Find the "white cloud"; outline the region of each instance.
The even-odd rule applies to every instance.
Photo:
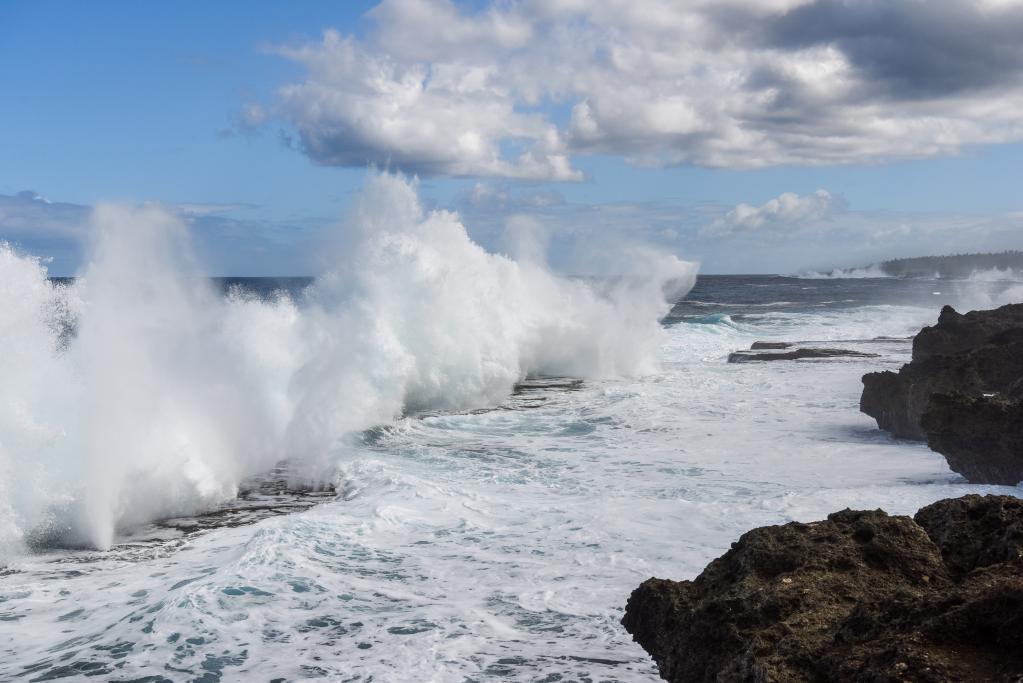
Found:
[[[281,113],[298,129],[305,151],[318,163],[337,165],[389,164],[420,173],[561,180],[580,179],[570,162],[573,155],[595,153],[619,155],[641,165],[694,164],[712,167],[753,168],[781,164],[871,163],[954,153],[964,145],[1023,140],[1023,41],[1023,4],[1003,0],[931,2],[915,0],[851,3],[834,0],[586,0],[530,0],[495,2],[476,12],[443,0],[385,0],[369,13],[377,28],[361,41],[328,30],[321,41],[277,49],[279,53],[307,67],[306,79],[280,89]],[[556,125],[550,104],[570,113]]]
[[[841,202],[837,201],[827,190],[821,189],[810,195],[800,196],[789,191],[757,207],[742,202],[722,217],[705,226],[704,234],[710,236],[719,236],[738,233],[761,231],[768,229],[785,231],[825,219],[836,209],[841,207]]]
[[[281,88],[280,97],[286,114],[295,124],[307,153],[320,164],[347,166],[373,164],[398,167],[410,172],[497,176],[530,179],[579,180],[582,174],[571,169],[558,129],[538,114],[517,111],[514,97],[501,82],[496,64],[460,64],[404,62],[381,52],[374,52],[352,39],[328,30],[320,43],[293,48],[281,48],[280,53],[307,66],[310,75],[305,82]],[[502,152],[502,146],[525,143],[525,149],[511,158]]]

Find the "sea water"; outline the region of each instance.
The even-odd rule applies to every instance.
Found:
[[[39,325],[37,338],[63,339],[66,351],[26,342],[6,371],[40,362],[39,381],[80,383],[67,395],[26,384],[20,414],[1,416],[7,548],[0,576],[0,680],[80,679],[112,681],[325,680],[380,681],[654,681],[657,670],[619,624],[629,592],[648,577],[691,579],[749,528],[819,518],[846,507],[910,514],[933,500],[970,493],[1020,493],[1020,488],[969,485],[923,444],[892,439],[858,410],[862,374],[908,362],[911,335],[936,319],[942,304],[968,309],[1023,299],[1014,282],[705,276],[676,304],[660,312],[648,303],[631,327],[655,341],[646,359],[643,339],[615,326],[626,296],[606,282],[596,300],[579,284],[543,281],[544,293],[570,299],[530,320],[547,331],[534,337],[502,317],[496,336],[438,303],[448,289],[431,289],[431,275],[448,266],[419,259],[418,288],[363,282],[384,314],[401,317],[387,333],[353,342],[349,325],[373,326],[374,312],[318,300],[315,316],[337,311],[345,323],[319,322],[320,348],[373,361],[366,350],[390,338],[397,349],[369,373],[327,357],[307,375],[293,369],[293,346],[308,342],[293,326],[309,317],[308,296],[320,282],[222,281],[194,292],[170,275],[145,295],[194,315],[197,306],[217,311],[196,334],[167,338],[162,324],[179,321],[174,312],[126,302],[141,320],[106,319],[128,337],[85,328],[96,291],[69,289],[57,300],[28,262],[7,263],[8,300],[51,302],[46,317],[27,309],[8,313],[7,325]],[[281,443],[295,460],[303,449],[322,449],[316,468],[322,503],[297,512],[168,535],[152,524],[166,515],[194,515],[229,500],[241,480],[284,461]],[[728,364],[727,355],[758,340],[791,341],[870,352],[876,357]],[[62,365],[83,362],[73,351],[80,342],[88,351],[89,373],[109,372],[119,358],[141,373],[144,384],[105,382]],[[471,277],[485,280],[482,295],[505,318],[519,314],[503,304],[517,278],[490,280],[485,259]],[[409,352],[403,330],[430,325],[428,312],[475,343],[437,336]],[[101,448],[95,472],[70,471],[65,450]],[[117,459],[185,469],[147,478]],[[77,409],[95,386],[113,393],[96,399],[115,415]],[[205,462],[197,445],[233,453],[226,461]],[[83,485],[107,493],[82,508]],[[109,433],[97,434],[74,421],[98,420]],[[391,260],[417,247],[403,242],[386,254]],[[389,403],[392,389],[403,398],[396,415]],[[170,497],[146,506],[134,489],[148,497]],[[467,297],[458,307],[479,306],[478,297]],[[232,381],[252,396],[234,397]],[[174,358],[177,375],[161,371]],[[475,353],[471,372],[460,361]],[[146,447],[162,455],[146,461]]]

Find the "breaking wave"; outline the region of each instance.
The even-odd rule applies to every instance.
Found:
[[[471,240],[456,214],[422,209],[414,183],[385,173],[371,179],[340,232],[332,264],[298,300],[281,294],[266,300],[236,290],[226,297],[214,289],[193,258],[186,227],[161,207],[100,206],[94,213],[91,257],[73,284],[50,282],[42,261],[0,246],[0,485],[0,542],[9,553],[29,542],[109,548],[117,532],[159,517],[198,511],[235,495],[240,481],[286,458],[325,463],[347,435],[419,410],[457,410],[499,402],[528,374],[555,374],[587,378],[642,375],[657,370],[656,352],[665,333],[658,321],[694,283],[696,266],[645,248],[629,251],[620,277],[601,281],[566,278],[550,271],[534,249],[518,260],[485,251]]]

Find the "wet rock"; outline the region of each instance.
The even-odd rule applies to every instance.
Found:
[[[921,419],[921,427],[925,431],[930,448],[943,454],[952,470],[964,476],[972,483],[1015,485],[1023,480],[1023,402],[994,396],[971,397],[956,393],[951,395],[941,394],[933,395]]]
[[[755,350],[734,352],[729,355],[728,362],[733,363],[768,361],[813,359],[825,359],[847,357],[876,357],[877,354],[866,353],[847,349],[823,348],[798,348],[793,350],[775,351],[759,351]]]
[[[301,512],[317,505],[338,499],[338,492],[326,476],[317,476],[285,461],[268,471],[244,480],[239,487],[238,496],[213,508],[192,516],[164,518],[120,535],[117,542],[135,545],[157,545],[172,540],[223,528],[231,528],[250,525],[271,517]],[[40,548],[67,547],[66,543],[34,539],[33,545]]]
[[[841,511],[820,522],[764,527],[747,532],[723,556],[711,562],[696,580],[679,582],[653,578],[643,583],[630,597],[622,624],[654,659],[664,680],[680,682],[743,681],[813,682],[820,681],[1014,681],[1023,675],[1023,562],[1017,553],[1021,502],[1013,497],[973,496],[929,505],[918,513],[918,521],[880,511]]]
[[[786,349],[791,347],[794,345],[789,342],[773,342],[755,341],[750,348],[752,350],[771,350]]]
[[[879,428],[899,438],[918,440],[926,440],[926,433],[921,424],[921,419],[934,394],[961,391],[981,393],[988,385],[979,378],[971,365],[956,358],[937,356],[924,361],[908,363],[897,373],[886,371],[865,374],[862,379],[864,387],[860,401],[860,411],[876,419]]]
[[[925,328],[913,339],[913,361],[896,373],[888,371],[864,375],[860,410],[874,418],[880,428],[900,438],[923,440],[928,438],[921,421],[935,394],[960,394],[972,397],[1009,392],[1023,376],[1023,304],[1016,304],[989,311],[973,311],[962,316],[947,305],[942,311],[937,325]]]

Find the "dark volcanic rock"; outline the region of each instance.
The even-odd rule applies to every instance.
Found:
[[[1023,375],[1023,304],[1014,304],[990,311],[975,311],[962,315],[947,306],[942,310],[937,326],[924,328],[916,337],[913,344],[913,361],[896,373],[888,371],[868,374],[863,377],[864,388],[860,403],[860,410],[876,419],[879,427],[898,437],[923,440],[928,437],[920,421],[935,394],[962,394],[970,396],[1008,392]]]
[[[913,343],[913,361],[920,360],[939,355],[948,356],[966,352],[988,343],[999,334],[1011,330],[1023,331],[1023,304],[1010,304],[997,309],[973,311],[963,314],[957,312],[950,306],[943,306],[937,325],[923,328],[915,337]]]
[[[938,548],[947,567],[956,575],[964,575],[974,569],[1023,558],[1023,500],[1007,496],[993,496],[967,495],[956,499],[945,499],[921,508],[914,517],[914,521],[923,528]]]
[[[790,348],[793,344],[788,342],[773,342],[755,341],[750,348],[752,350],[774,350]]]
[[[728,358],[729,363],[753,362],[758,361],[797,360],[804,359],[823,359],[845,357],[876,357],[878,354],[873,354],[844,349],[824,348],[799,348],[789,351],[739,351],[731,353]]]
[[[932,396],[920,425],[925,430],[930,448],[944,455],[951,469],[974,483],[1014,485],[1023,481],[1023,405],[1020,401],[984,396],[973,398],[959,394],[940,394]]]
[[[880,429],[887,431],[899,438],[926,440],[926,434],[921,425],[921,418],[934,394],[961,391],[981,394],[990,384],[982,381],[971,364],[962,362],[960,358],[954,357],[936,356],[920,362],[915,361],[906,365],[897,373],[887,371],[865,374],[862,379],[864,387],[860,402],[860,410],[875,419]]]
[[[1014,681],[1023,676],[1023,560],[1019,555],[1020,501],[1012,497],[970,497],[928,505],[917,514],[918,521],[877,511],[843,511],[830,515],[826,521],[758,528],[747,533],[693,581],[648,580],[632,593],[622,624],[653,657],[664,679],[677,682],[748,681],[752,682],[883,681]]]

